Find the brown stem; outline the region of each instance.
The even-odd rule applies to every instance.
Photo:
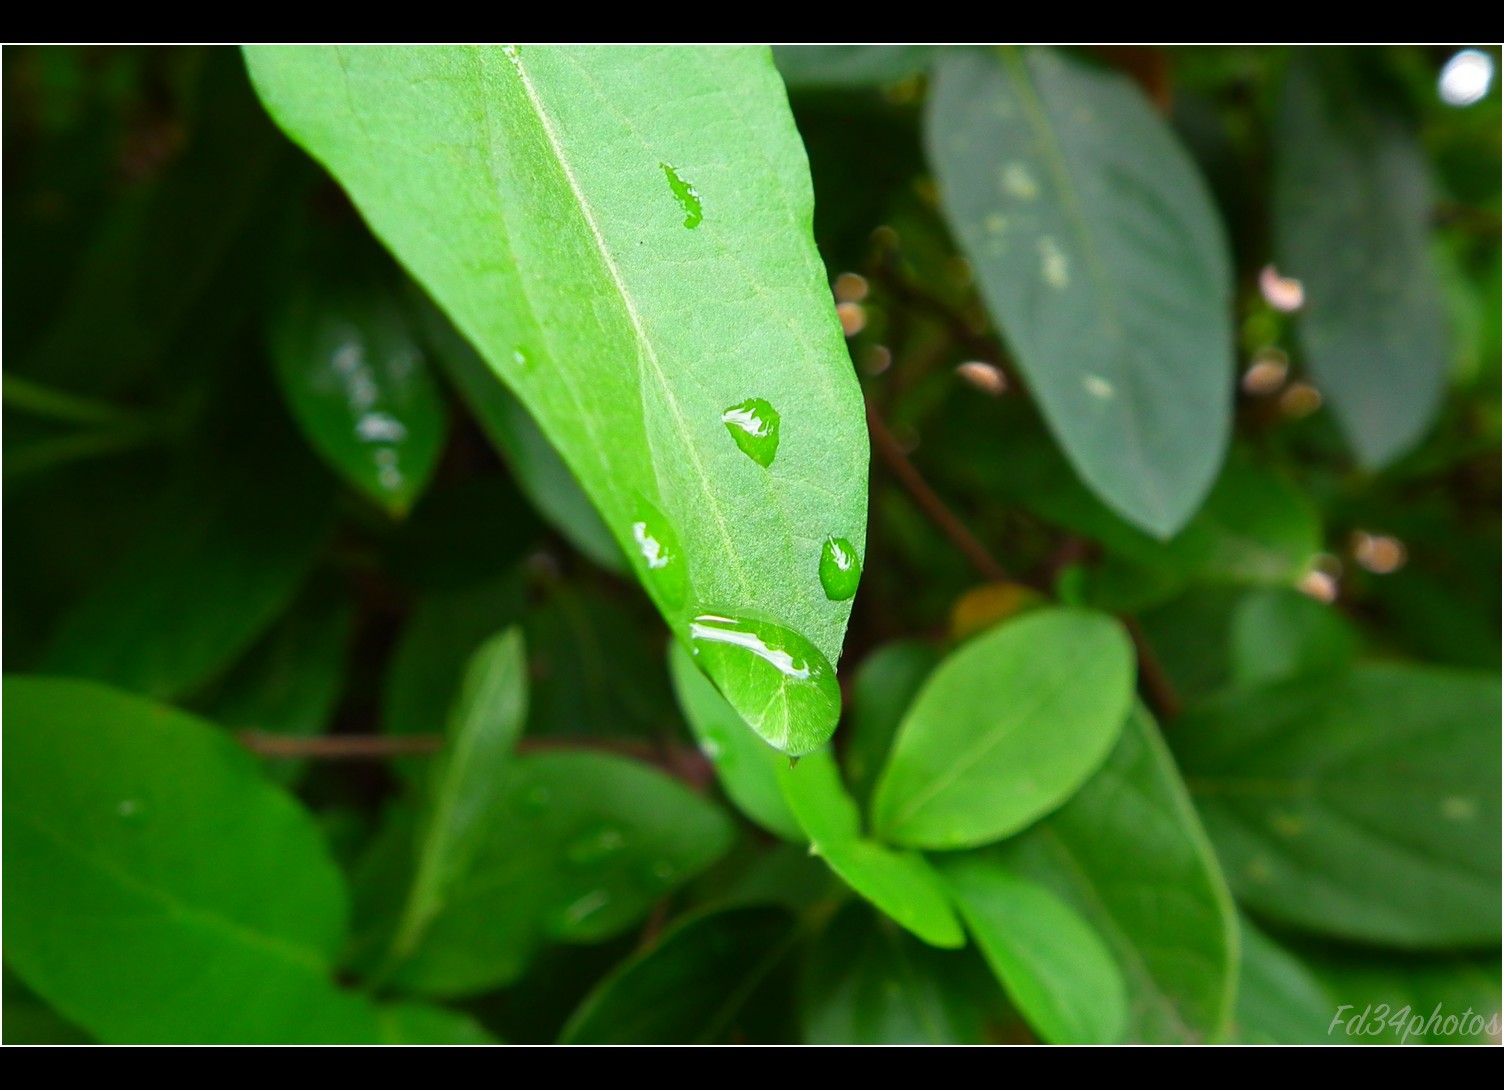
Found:
[[[1134,643],[1139,664],[1139,672],[1148,701],[1162,724],[1181,715],[1183,705],[1169,677],[1154,652],[1137,620],[1124,614],[1121,618]]]
[[[243,747],[261,756],[280,759],[302,758],[349,759],[386,759],[398,756],[435,753],[442,747],[442,738],[437,735],[326,735],[307,737],[284,735],[252,729],[239,731],[236,738]]]
[[[898,442],[871,404],[866,408],[869,430],[877,453],[920,508],[966,557],[978,573],[988,580],[998,582],[1007,581],[1009,577],[1001,565],[933,490],[910,461]]]

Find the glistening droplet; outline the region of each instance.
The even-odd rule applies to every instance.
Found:
[[[667,163],[659,163],[666,175],[671,192],[686,214],[683,224],[686,228],[693,229],[697,228],[703,220],[703,207],[698,193],[694,185],[682,177],[674,167]]]
[[[724,409],[721,420],[739,449],[764,468],[770,467],[776,455],[779,441],[780,416],[767,401],[759,398],[752,398]]]
[[[664,602],[675,608],[683,604],[688,584],[687,570],[677,535],[664,517],[654,507],[640,500],[637,510],[638,518],[629,527],[637,560],[645,571],[647,584],[658,590]]]
[[[861,562],[850,542],[846,538],[830,537],[824,542],[819,565],[819,576],[827,598],[834,601],[843,601],[851,598],[855,595],[861,576]]]

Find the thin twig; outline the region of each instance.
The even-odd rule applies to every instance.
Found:
[[[443,738],[437,735],[325,735],[306,737],[277,734],[259,730],[249,729],[238,732],[237,739],[243,747],[261,756],[277,759],[306,758],[339,759],[386,759],[399,756],[431,754],[442,748]]]
[[[920,508],[967,558],[978,573],[990,581],[1003,582],[1009,578],[1003,567],[950,509],[912,464],[896,439],[870,403],[866,408],[869,430],[877,453]]]
[[[1167,673],[1158,659],[1137,620],[1130,616],[1124,615],[1119,618],[1125,625],[1134,643],[1139,665],[1139,672],[1148,701],[1162,723],[1178,717],[1184,706]]]

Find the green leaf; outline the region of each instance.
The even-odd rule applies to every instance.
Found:
[[[469,1016],[437,1006],[414,1002],[403,1002],[382,1006],[377,1013],[382,1043],[398,1045],[480,1045],[501,1043]]]
[[[1359,954],[1312,955],[1309,959],[1337,1002],[1326,1020],[1331,1038],[1346,1037],[1353,1043],[1497,1044],[1501,1031],[1500,969],[1496,954],[1482,958],[1380,959]],[[1331,1027],[1332,1019],[1340,1013],[1341,1023]]]
[[[1500,863],[1500,693],[1498,676],[1393,664],[1364,666],[1334,678],[1313,678],[1237,693],[1209,702],[1176,725],[1176,750],[1235,892],[1253,910],[1290,924],[1333,935],[1417,949],[1499,942]]]
[[[860,904],[850,903],[834,916],[812,946],[804,968],[800,1004],[806,1043],[820,1045],[903,1044],[977,1044],[982,1032],[982,1012],[955,980],[964,955],[926,948]]]
[[[17,974],[68,1018],[108,1043],[357,1042],[375,1039],[372,1012],[363,1001],[334,987],[330,962],[344,938],[346,904],[341,879],[311,819],[291,798],[265,781],[254,759],[212,727],[188,715],[89,682],[15,677],[5,679],[4,824],[6,955]]]
[[[67,1045],[91,1043],[91,1039],[75,1026],[67,1021],[21,982],[7,967],[3,977],[3,1011],[0,1015],[0,1022],[3,1026],[3,1044],[8,1045]]]
[[[1273,226],[1280,273],[1300,280],[1305,300],[1298,321],[1300,341],[1317,383],[1328,398],[1359,459],[1373,468],[1387,464],[1421,438],[1439,406],[1449,355],[1445,306],[1431,247],[1432,201],[1426,159],[1415,134],[1382,96],[1382,89],[1368,86],[1350,50],[1306,49],[1297,56],[1286,76],[1275,128]]]
[[[733,831],[723,815],[680,784],[633,761],[597,753],[553,752],[518,757],[506,769],[502,803],[467,871],[451,887],[446,906],[436,915],[412,957],[391,977],[393,983],[420,994],[450,996],[477,993],[518,978],[540,945],[548,942],[595,943],[629,928],[658,900],[711,864],[729,847]]]
[[[1355,1044],[1344,1032],[1328,1033],[1331,1021],[1339,1006],[1322,980],[1300,959],[1243,919],[1241,923],[1241,964],[1236,1015],[1239,1041],[1249,1044]]]
[[[893,919],[933,946],[961,947],[966,939],[940,878],[924,857],[916,853],[895,850],[861,836],[861,813],[841,781],[839,768],[827,750],[803,758],[797,767],[779,767],[778,773],[785,798],[809,840],[812,848],[843,881]]]
[[[1054,434],[1084,482],[1118,513],[1159,537],[1168,537],[1186,523],[1214,481],[1229,435],[1232,374],[1231,270],[1222,230],[1204,184],[1170,130],[1126,77],[1093,68],[1041,48],[997,58],[976,50],[950,50],[938,62],[926,120],[927,143],[947,218],[976,270],[983,291]]]
[[[1173,762],[1148,712],[1136,708],[1107,763],[1064,808],[1021,836],[987,852],[1009,869],[1050,889],[1078,911],[1107,942],[1127,985],[1130,1040],[1165,1043],[1216,1040],[1226,1031],[1234,997],[1237,959],[1236,916],[1217,864]]]
[[[254,82],[273,116],[337,177],[374,229],[517,394],[578,478],[680,642],[700,647],[699,661],[734,707],[767,739],[791,754],[811,752],[831,736],[840,709],[833,673],[851,604],[827,598],[819,579],[820,550],[828,537],[865,541],[867,441],[861,399],[810,231],[812,200],[806,160],[768,51],[758,48],[507,47],[255,48],[247,51]],[[726,428],[727,413],[756,397],[780,414],[776,457],[768,466],[743,452]]]
[[[784,908],[762,905],[727,909],[691,917],[676,924],[654,947],[630,959],[599,984],[574,1014],[559,1037],[562,1044],[705,1044],[722,1042],[754,992],[773,969],[790,953],[796,934],[794,916]]]
[[[431,766],[428,793],[418,832],[416,871],[392,945],[391,957],[397,963],[413,954],[428,927],[440,913],[493,830],[505,783],[505,770],[526,721],[527,665],[521,633],[514,627],[485,642],[470,659],[460,694],[449,716],[445,748]]]
[[[679,644],[673,643],[669,653],[670,672],[681,709],[701,750],[710,760],[722,789],[742,813],[770,832],[786,840],[805,841],[804,831],[784,798],[778,775],[778,765],[787,760],[750,730],[738,714],[715,689]]]
[[[854,795],[861,803],[867,801],[887,760],[892,744],[907,710],[926,679],[939,661],[939,655],[932,647],[917,641],[901,640],[880,647],[863,660],[854,680],[844,762]]]
[[[874,825],[881,838],[918,848],[953,849],[985,844],[1018,831],[1065,801],[1105,760],[1128,712],[1133,693],[1134,657],[1130,641],[1112,619],[1078,609],[1038,610],[984,632],[951,655],[927,681],[905,717],[874,796]]]
[[[315,577],[291,610],[272,627],[197,707],[206,718],[234,731],[246,730],[306,738],[324,732],[343,689],[354,611],[348,591],[337,579]],[[306,770],[307,761],[278,759],[265,762],[266,774],[278,783],[291,784]]]
[[[417,304],[430,344],[452,383],[457,387],[480,426],[538,512],[583,554],[607,570],[623,573],[628,571],[627,559],[576,478],[524,406],[436,306],[425,297]]]
[[[944,859],[937,864],[969,928],[1012,1001],[1044,1041],[1054,1044],[1108,1044],[1120,1041],[1127,1023],[1127,1005],[1123,975],[1102,938],[1076,911],[1044,887],[1010,872],[993,860],[972,855]]]
[[[1290,588],[1269,588],[1248,592],[1238,604],[1232,618],[1231,638],[1234,679],[1238,685],[1247,688],[1299,676],[1330,676],[1341,672],[1350,664],[1357,650],[1355,635],[1338,611]]]
[[[924,71],[939,50],[935,46],[904,44],[869,45],[829,45],[774,45],[772,49],[779,73],[790,88],[861,88],[893,83]]]
[[[349,483],[394,515],[405,515],[432,475],[442,448],[446,423],[444,406],[399,295],[380,278],[382,255],[362,252],[329,256],[316,250],[301,262],[275,315],[268,338],[281,389],[301,429],[326,462]]]

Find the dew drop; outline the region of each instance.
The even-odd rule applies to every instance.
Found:
[[[613,826],[603,826],[584,833],[566,846],[565,857],[572,864],[579,866],[591,866],[601,864],[621,851],[626,846],[626,838],[621,830]]]
[[[686,568],[677,536],[665,518],[650,505],[643,501],[638,503],[638,518],[629,527],[636,554],[644,569],[649,585],[656,588],[670,607],[683,605],[688,583]]]
[[[833,668],[819,649],[803,636],[771,621],[716,613],[703,613],[689,624],[689,642],[701,665],[737,712],[765,741],[789,755],[798,756],[819,749],[833,733],[840,709],[840,692]]]
[[[854,597],[861,575],[861,562],[855,550],[846,538],[830,537],[823,544],[819,566],[819,575],[826,597],[833,601],[843,601]]]
[[[675,168],[666,162],[661,162],[660,165],[664,171],[671,191],[685,213],[683,224],[686,228],[693,229],[697,228],[703,220],[703,209],[699,195],[694,185],[682,178]]]
[[[739,449],[764,468],[770,467],[776,456],[779,440],[780,416],[766,400],[752,398],[727,408],[722,414],[721,420]]]
[[[531,359],[523,347],[519,346],[515,346],[512,350],[512,360],[519,368],[525,369],[531,366]]]

